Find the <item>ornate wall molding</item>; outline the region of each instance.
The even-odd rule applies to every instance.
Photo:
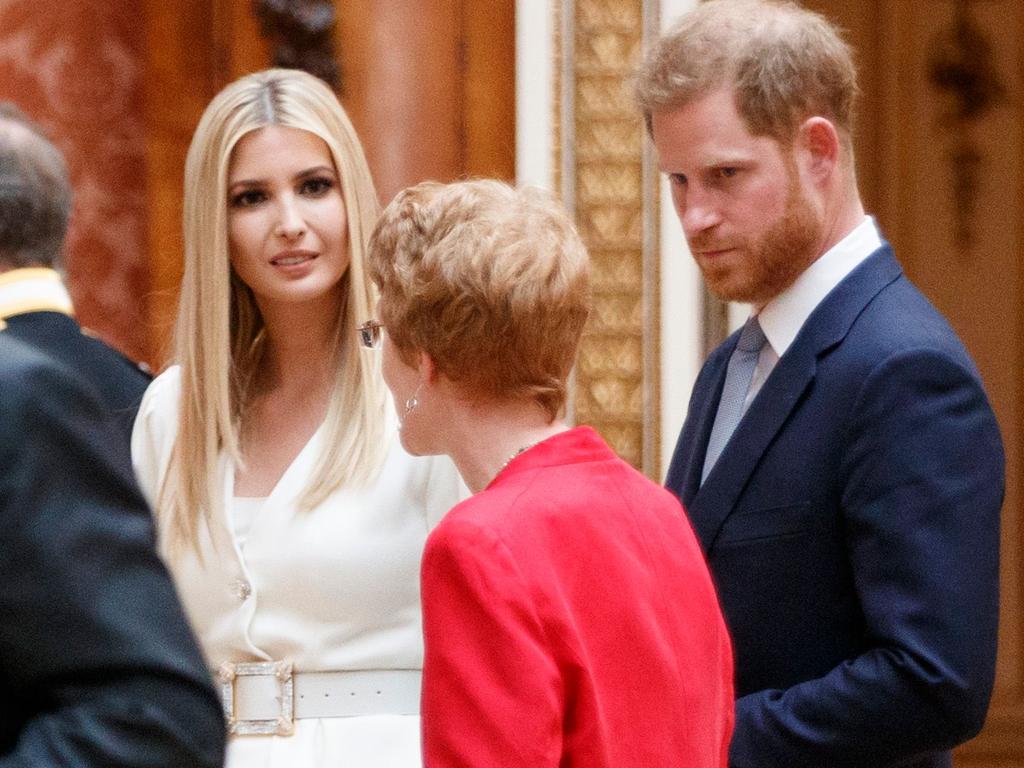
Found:
[[[952,165],[953,181],[954,236],[958,246],[969,248],[974,242],[974,221],[979,195],[979,180],[985,160],[982,146],[973,134],[972,126],[1006,99],[1006,88],[1000,78],[995,62],[992,41],[971,15],[971,0],[954,0],[954,18],[951,24],[932,38],[928,63],[930,84],[947,99],[939,123],[947,132],[947,156]]]
[[[639,54],[644,32],[644,4],[639,0],[579,0],[562,4],[562,96],[570,102],[558,110],[561,127],[561,188],[591,254],[594,307],[581,346],[575,377],[574,395],[575,421],[593,425],[625,459],[651,476],[659,474],[656,352],[657,281],[650,229],[644,226],[653,203],[654,181],[649,157],[645,162],[643,125],[629,94],[627,83]]]
[[[272,61],[277,66],[302,69],[323,79],[337,91],[341,89],[341,78],[334,47],[333,32],[336,18],[334,4],[331,0],[253,0],[253,11],[260,23],[263,35],[273,41]]]

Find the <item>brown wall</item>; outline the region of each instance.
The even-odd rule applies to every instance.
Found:
[[[81,323],[137,359],[148,355],[146,324],[149,272],[147,258],[148,179],[142,169],[145,152],[144,89],[145,82],[144,39],[139,35],[137,3],[126,0],[0,0],[0,98],[14,101],[49,134],[66,155],[76,195],[66,256],[70,287]]]
[[[245,0],[180,0],[174,3],[148,0],[144,4],[147,44],[145,64],[145,173],[149,183],[149,224],[144,252],[152,275],[147,323],[149,357],[157,369],[166,361],[169,337],[174,317],[181,274],[181,223],[184,162],[191,136],[206,105],[217,91],[240,75],[265,68],[270,63],[270,51]]]
[[[425,179],[450,180],[465,176],[514,177],[514,3],[509,0],[349,0],[342,5],[337,38],[343,75],[343,99],[363,140],[383,203],[404,187]]]

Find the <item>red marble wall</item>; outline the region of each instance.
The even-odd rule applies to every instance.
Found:
[[[0,0],[0,99],[11,100],[42,126],[66,155],[75,192],[75,202],[65,259],[70,288],[80,322],[137,360],[149,354],[146,320],[149,278],[147,254],[146,177],[144,126],[144,21],[140,4],[131,0]]]

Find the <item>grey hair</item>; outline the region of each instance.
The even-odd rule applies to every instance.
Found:
[[[0,105],[0,264],[8,268],[38,266],[59,267],[72,207],[73,196],[66,164],[60,151],[33,122],[11,103],[3,101]]]

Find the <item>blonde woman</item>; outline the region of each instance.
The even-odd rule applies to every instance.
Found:
[[[164,553],[223,696],[230,734],[227,766],[419,766],[419,683],[422,658],[418,579],[419,559],[428,527],[455,502],[460,487],[452,465],[408,456],[401,448],[374,356],[360,353],[355,322],[372,313],[373,291],[363,269],[365,246],[380,210],[360,143],[335,96],[319,80],[298,71],[271,70],[242,78],[217,95],[200,120],[186,161],[184,209],[185,269],[175,336],[175,363],[153,382],[142,403],[133,436],[133,458],[141,484],[156,509]]]

